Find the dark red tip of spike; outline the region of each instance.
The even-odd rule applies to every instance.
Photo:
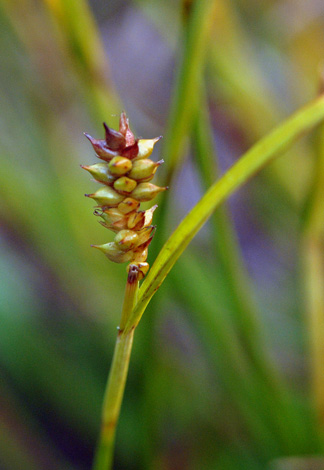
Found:
[[[105,139],[108,146],[111,150],[120,150],[124,148],[126,144],[126,140],[124,135],[117,131],[111,128],[104,122],[103,125],[105,129]]]
[[[84,134],[90,142],[98,157],[103,160],[108,161],[110,161],[114,156],[118,155],[118,152],[108,148],[108,146],[105,140],[101,139],[96,139],[86,133],[84,133]]]

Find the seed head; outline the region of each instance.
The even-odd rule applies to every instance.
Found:
[[[84,134],[92,145],[97,157],[105,161],[88,166],[82,165],[84,169],[88,171],[96,181],[104,185],[94,193],[85,195],[96,201],[97,205],[94,215],[98,216],[102,225],[115,233],[114,241],[103,245],[91,245],[101,251],[112,261],[119,263],[129,262],[127,273],[135,269],[139,274],[140,279],[144,278],[149,268],[147,261],[148,247],[154,235],[155,227],[151,225],[156,205],[145,211],[140,211],[140,202],[152,200],[159,193],[167,188],[157,186],[148,182],[153,178],[156,171],[163,161],[155,162],[149,159],[155,144],[161,138],[149,139],[136,139],[129,126],[129,120],[124,112],[120,115],[119,130],[114,130],[104,123],[105,139],[95,139],[88,134]]]

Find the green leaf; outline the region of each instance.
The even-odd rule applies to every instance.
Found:
[[[144,281],[139,292],[138,301],[126,324],[124,333],[137,326],[149,302],[179,257],[199,230],[218,206],[264,166],[294,143],[301,136],[310,130],[324,119],[324,97],[323,95],[294,114],[245,153],[237,163],[233,165],[227,173],[210,188],[183,220],[170,237],[162,248],[152,267]]]

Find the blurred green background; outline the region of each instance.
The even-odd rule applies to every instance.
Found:
[[[89,469],[100,424],[100,410],[121,308],[126,275],[124,266],[112,264],[89,246],[112,241],[112,234],[102,228],[92,214],[92,202],[82,196],[97,187],[79,165],[95,163],[94,152],[82,132],[103,138],[103,120],[116,129],[120,112],[125,109],[135,134],[144,138],[165,135],[154,151],[153,159],[166,161],[155,180],[162,185],[167,179],[171,188],[154,216],[158,231],[150,250],[149,263],[173,229],[219,173],[224,172],[247,149],[291,113],[318,95],[324,52],[324,3],[316,0],[250,0],[188,1],[24,0],[0,0],[0,197],[0,470]],[[254,469],[279,468],[281,457],[321,455],[323,449],[324,397],[320,373],[323,335],[319,327],[323,312],[323,129],[319,129],[266,169],[232,199],[199,234],[180,259],[151,304],[138,327],[117,437],[115,469],[139,470]],[[210,161],[200,159],[200,148],[209,143]]]

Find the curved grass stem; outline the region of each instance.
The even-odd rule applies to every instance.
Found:
[[[125,292],[124,301],[120,324],[116,341],[112,364],[108,380],[103,403],[101,430],[93,466],[93,470],[107,470],[112,469],[116,429],[121,407],[127,376],[134,334],[134,329],[124,333],[124,327],[135,303],[138,289],[138,274],[135,275],[130,272],[127,281]]]
[[[139,292],[139,298],[125,326],[125,331],[130,331],[138,324],[146,307],[179,257],[216,208],[260,170],[277,156],[281,154],[301,136],[324,120],[324,96],[321,97],[301,109],[256,144],[235,164],[228,171],[225,175],[214,183],[201,199],[186,216],[178,226],[162,248],[144,281]]]

